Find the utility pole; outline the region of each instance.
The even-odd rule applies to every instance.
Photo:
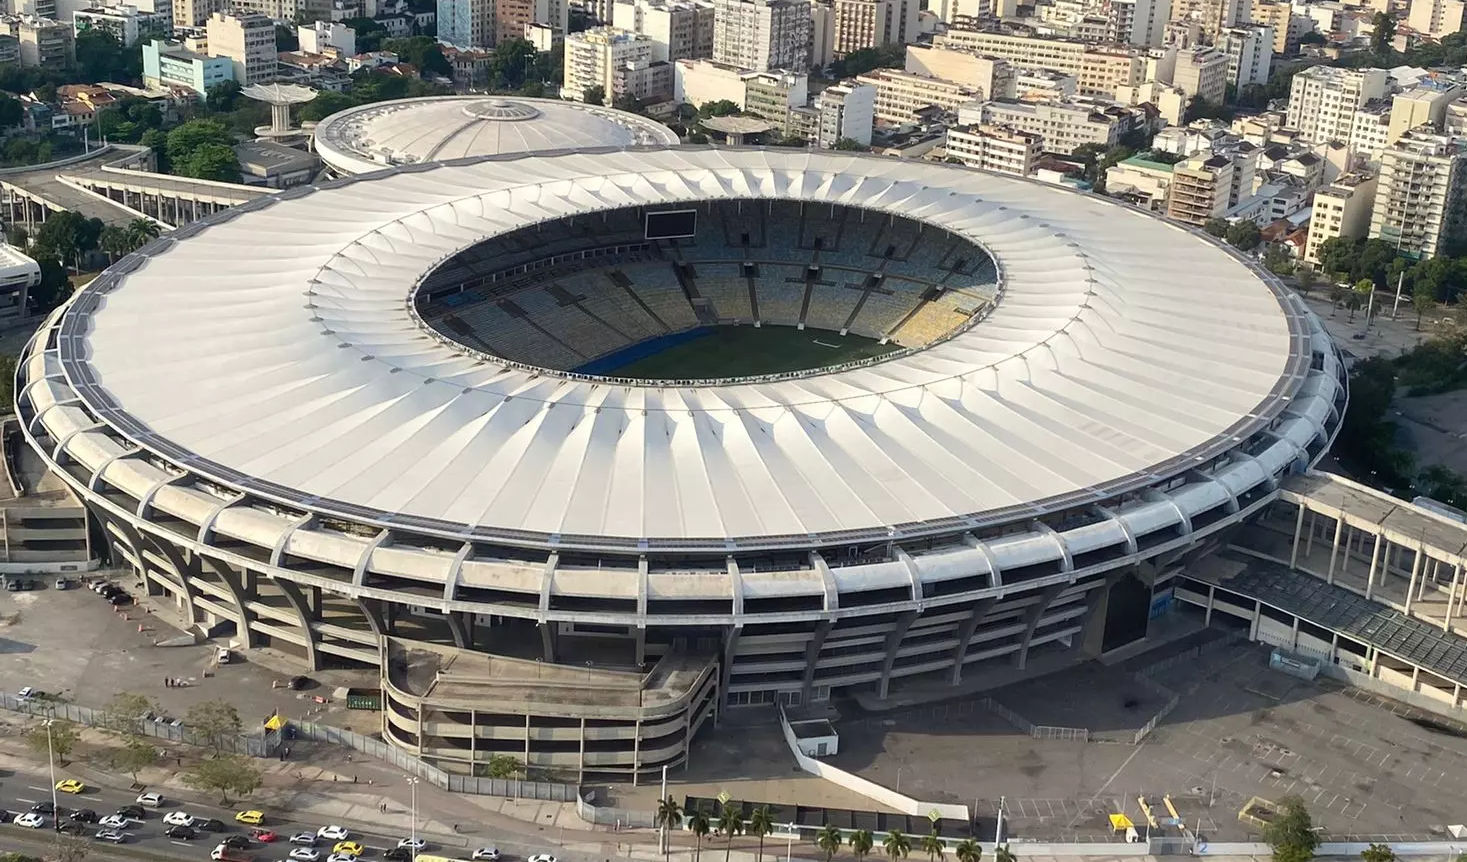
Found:
[[[52,726],[54,720],[54,716],[43,721],[47,733],[49,774],[51,783],[52,813],[53,826],[59,848],[61,837],[60,828],[60,814],[56,787],[57,781],[55,771],[54,752],[52,732]]]

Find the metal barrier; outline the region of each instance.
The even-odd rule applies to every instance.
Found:
[[[591,802],[591,794],[576,795],[577,812],[581,819],[590,823],[625,828],[653,828],[657,826],[655,812],[598,806]]]
[[[262,737],[234,735],[217,738],[210,738],[199,735],[180,722],[168,722],[143,719],[131,726],[106,711],[67,703],[18,697],[8,693],[0,693],[0,708],[41,718],[59,718],[84,726],[135,733],[148,737],[218,749],[229,753],[257,757],[269,757],[274,755],[280,744],[278,733]]]
[[[1089,742],[1091,732],[1086,728],[1036,725],[1032,727],[1030,734],[1032,738],[1044,740],[1057,740]]]
[[[1035,725],[1024,717],[989,697],[984,697],[979,701],[983,706],[998,715],[1017,729],[1032,736],[1035,730]]]

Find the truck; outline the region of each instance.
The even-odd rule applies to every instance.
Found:
[[[252,862],[253,856],[249,853],[229,847],[224,844],[219,844],[211,851],[210,858],[216,862]]]

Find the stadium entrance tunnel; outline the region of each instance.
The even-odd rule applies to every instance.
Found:
[[[614,209],[544,222],[487,239],[453,256],[425,278],[412,299],[420,321],[437,336],[472,352],[552,371],[626,380],[723,380],[772,375],[796,375],[878,361],[944,340],[984,317],[998,299],[998,279],[994,258],[971,240],[922,221],[839,204],[750,199]]]

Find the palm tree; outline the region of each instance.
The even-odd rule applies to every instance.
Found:
[[[731,845],[732,837],[743,829],[742,807],[730,801],[725,802],[718,818],[717,827],[718,831],[726,837],[726,845],[725,862],[728,862],[731,851]]]
[[[130,252],[133,248],[130,244],[130,237],[124,229],[113,225],[108,225],[101,230],[98,239],[99,248],[108,255],[109,261],[115,262],[117,258]]]
[[[663,831],[665,859],[670,859],[670,831],[682,824],[682,811],[674,799],[669,796],[659,801],[655,816],[655,823]]]
[[[832,857],[838,852],[842,844],[842,832],[834,826],[827,824],[817,833],[816,844],[825,854],[825,862],[831,862]]]
[[[695,849],[694,862],[699,862],[701,855],[701,841],[710,833],[710,821],[707,811],[700,806],[688,817],[688,828],[695,836]]]
[[[894,862],[904,859],[908,856],[910,849],[910,841],[901,831],[894,829],[889,831],[883,843],[883,848],[887,856]]]
[[[958,843],[955,849],[955,855],[958,862],[980,862],[982,854],[981,845],[976,841],[972,839],[964,839]]]
[[[758,854],[755,862],[762,862],[762,850],[765,836],[772,832],[774,827],[772,812],[768,805],[761,805],[753,810],[745,827],[745,833],[758,837]]]
[[[859,862],[870,852],[874,845],[874,839],[871,832],[865,829],[861,829],[852,834],[850,841],[851,850],[853,854]]]
[[[136,250],[161,234],[161,226],[152,219],[146,218],[135,218],[130,221],[123,230],[131,245],[130,250]]]
[[[945,846],[940,836],[937,826],[935,824],[929,833],[921,838],[921,849],[929,855],[929,862],[934,862],[945,853]]]
[[[994,862],[1016,862],[1016,858],[1006,843],[1001,845],[996,845],[994,849]]]

